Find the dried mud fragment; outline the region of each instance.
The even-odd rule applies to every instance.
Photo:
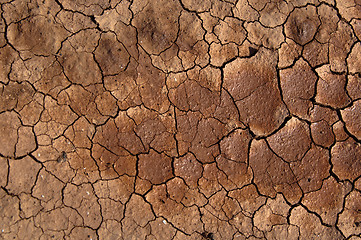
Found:
[[[344,109],[345,110],[341,110],[341,114],[343,119],[345,122],[346,127],[349,132],[359,140],[361,140],[361,125],[359,124],[361,121],[361,100],[358,100],[352,103],[354,104]]]
[[[175,175],[183,179],[190,188],[197,188],[198,186],[198,179],[202,176],[203,168],[201,163],[197,161],[195,157],[191,154],[189,153],[183,157],[177,158],[174,161],[174,171]]]
[[[226,175],[225,179],[220,180],[220,183],[227,191],[240,188],[246,185],[251,183],[253,176],[252,170],[251,169],[248,165],[247,163],[230,160],[222,156],[218,156],[216,160],[218,168]]]
[[[204,12],[210,9],[211,5],[211,0],[183,0],[181,1],[185,8],[191,10],[189,11]]]
[[[39,93],[35,93],[33,97],[31,102],[24,106],[19,112],[21,116],[22,123],[25,125],[30,126],[34,126],[40,119],[41,114],[44,109],[43,105],[44,95],[43,95]]]
[[[71,232],[68,237],[64,238],[67,239],[87,239],[87,238],[96,240],[97,239],[98,239],[96,232],[96,230],[94,230],[88,227],[75,227]]]
[[[60,0],[61,5],[66,9],[75,12],[80,12],[86,15],[99,15],[106,9],[110,7],[110,5],[109,1],[105,0],[101,0],[97,1],[93,0],[89,1],[90,0],[82,0],[74,2],[75,1],[69,0]]]
[[[187,207],[191,207],[195,205],[200,206],[204,206],[207,202],[208,201],[204,195],[198,190],[200,189],[192,189],[187,185],[183,179],[179,178],[174,178],[167,182],[167,191],[170,196],[170,198],[174,200],[178,203],[182,203],[183,205]]]
[[[336,141],[338,141],[340,142],[345,140],[350,137],[349,136],[345,131],[345,127],[342,121],[340,121],[336,122],[333,126],[333,132],[335,136]]]
[[[361,15],[361,7],[360,3],[356,0],[335,0],[340,13],[342,17],[346,19],[347,21],[351,21],[352,19],[357,18]]]
[[[200,213],[198,207],[194,206],[190,207],[186,207],[183,205],[171,199],[169,194],[167,193],[165,184],[158,186],[154,186],[152,190],[146,195],[146,199],[152,206],[157,217],[162,216],[175,226],[183,231],[188,234],[190,234],[195,231],[202,231],[202,224],[200,220]]]
[[[135,125],[133,121],[126,114],[126,112],[120,112],[118,116],[114,120],[110,119],[106,124],[98,128],[95,134],[93,142],[105,147],[113,153],[117,155],[122,155],[125,148],[128,151],[133,154],[138,154],[144,151],[144,147],[139,137],[135,135],[134,129]]]
[[[285,32],[286,36],[290,38],[300,45],[305,45],[313,39],[320,24],[320,21],[317,15],[316,11],[316,7],[312,6],[311,4],[306,7],[300,8],[296,8],[290,15],[285,25]]]
[[[321,146],[326,147],[326,148],[331,146],[335,141],[335,136],[333,132],[332,133],[332,128],[328,123],[324,121],[322,121],[318,122],[312,123],[310,127],[312,138],[315,144]]]
[[[129,25],[132,18],[132,13],[129,8],[130,2],[128,1],[122,1],[118,3],[117,4],[115,8],[108,9],[103,12],[101,16],[95,16],[95,19],[99,26],[103,31],[109,31],[109,30],[113,31],[116,29],[116,25],[122,23]]]
[[[204,115],[209,116],[214,112],[216,108],[220,101],[219,93],[212,91],[207,88],[201,86],[198,82],[191,80],[187,80],[176,88],[169,90],[169,98],[174,105],[178,108],[183,111],[198,111]]]
[[[12,112],[2,112],[0,115],[0,134],[1,138],[0,139],[0,154],[6,157],[21,157],[26,155],[36,149],[36,142],[34,133],[32,128],[22,126],[20,120],[18,116],[15,112],[11,111]]]
[[[163,154],[159,154],[157,153],[153,150],[152,150],[147,154],[143,154],[139,156],[139,161],[138,165],[139,173],[139,177],[148,180],[153,184],[160,184],[165,182],[172,177],[173,177],[172,168],[172,159],[168,157]]]
[[[84,29],[68,38],[68,41],[71,46],[75,51],[81,53],[79,52],[93,53],[97,47],[98,47],[101,36],[101,32],[97,29]],[[62,53],[58,54],[61,56]]]
[[[245,23],[245,28],[248,33],[248,40],[252,43],[259,46],[263,46],[270,49],[278,49],[284,41],[285,37],[283,33],[283,28],[282,26],[278,26],[274,28],[268,28],[263,26],[258,22],[253,22],[249,23]]]
[[[121,175],[126,174],[131,175],[129,176],[134,176],[136,172],[136,157],[131,155],[126,151],[120,147],[120,151],[116,154],[108,149],[98,144],[94,144],[92,150],[92,156],[96,162],[96,170],[99,170],[102,179],[112,179]],[[88,171],[92,169],[92,166],[87,165]],[[95,162],[92,164],[95,165]]]
[[[352,74],[361,73],[361,59],[360,55],[361,49],[361,43],[359,42],[358,42],[352,47],[350,55],[347,58],[347,64],[349,72],[350,73]]]
[[[61,56],[59,57],[59,61],[63,68],[64,68],[64,72],[67,77],[71,82],[75,84],[79,84],[83,86],[88,86],[94,84],[101,83],[101,72],[98,66],[95,61],[92,53],[84,52],[78,52],[73,48],[69,42],[65,42],[62,47],[60,52]],[[92,69],[92,71],[88,71],[88,69]]]
[[[0,218],[1,232],[2,236],[4,234],[11,233],[11,231],[10,227],[18,221],[20,220],[20,209],[19,200],[16,196],[12,196],[8,194],[2,189],[0,189],[0,201],[1,205],[0,212]]]
[[[288,201],[294,204],[300,200],[302,193],[297,181],[296,177],[292,171],[289,164],[285,162],[274,154],[268,147],[265,140],[253,140],[251,144],[250,153],[250,157],[249,164],[253,171],[254,177],[254,182],[257,186],[261,194],[267,195],[272,198],[276,196],[277,192],[282,192],[286,199]]]
[[[246,163],[248,159],[248,149],[249,143],[251,139],[251,135],[246,131],[237,129],[226,137],[220,142],[221,155],[227,159],[238,162],[241,162]]]
[[[361,233],[360,223],[361,221],[361,193],[358,191],[354,190],[346,197],[345,202],[345,204],[343,212],[339,215],[339,220],[337,223],[337,225],[342,232],[346,237],[350,237],[350,235],[356,235]]]
[[[329,175],[330,166],[329,161],[329,154],[327,150],[317,146],[313,146],[306,154],[301,161],[293,162],[289,165],[295,175],[299,185],[304,193],[312,192],[318,189],[322,186],[323,179],[327,178]]]
[[[63,142],[58,145],[54,144],[57,149],[64,149],[67,153],[67,162],[61,163],[54,161],[46,162],[45,164],[48,170],[57,177],[63,181],[66,182],[72,181],[75,184],[80,184],[90,182],[94,182],[100,178],[99,174],[98,167],[92,157],[89,149],[79,148],[74,148],[71,143],[67,142]],[[54,153],[51,154],[54,156]]]
[[[154,55],[151,56],[152,62],[153,65],[163,71],[167,73],[176,72],[180,72],[184,70],[181,59],[182,58],[178,57],[179,48],[176,44],[172,44],[172,46],[164,51],[158,56],[154,56]]]
[[[121,223],[115,220],[104,220],[99,228],[97,232],[100,239],[123,239],[122,227]]]
[[[225,179],[226,179],[226,175],[221,171],[217,167],[216,163],[211,163],[203,166],[203,169],[202,178],[199,179],[198,182],[200,192],[204,194],[206,198],[209,198],[217,192],[221,191],[222,189],[222,185],[221,187],[220,182]]]
[[[176,130],[174,118],[174,113],[172,109],[166,113],[159,115],[157,112],[151,111],[143,107],[137,107],[135,108],[128,109],[127,114],[135,123],[136,125],[134,128],[136,135],[140,138],[145,149],[147,152],[151,148],[159,152],[163,152],[170,156],[177,156],[176,147],[176,142],[174,136]]]
[[[14,159],[9,160],[9,175],[8,182],[6,188],[10,193],[17,195],[21,193],[31,193],[37,177],[39,171],[41,167],[41,164],[36,162],[31,158],[27,156],[27,157],[17,160],[12,160]]]
[[[287,38],[285,42],[281,44],[281,46],[278,51],[279,52],[278,57],[279,57],[278,66],[280,68],[285,68],[291,66],[294,62],[300,55],[301,53],[302,47],[300,46],[291,39],[289,38]]]
[[[36,216],[34,220],[35,226],[40,227],[43,231],[48,233],[52,232],[57,233],[55,232],[60,232],[63,234],[69,234],[71,230],[76,226],[80,226],[83,224],[83,220],[76,210],[69,207],[60,207],[50,211],[42,211]]]
[[[89,184],[85,184],[78,186],[71,184],[67,184],[63,190],[63,201],[65,206],[73,207],[71,208],[76,209],[81,216],[84,222],[84,226],[89,227],[94,229],[99,227],[101,223],[102,219],[100,214],[101,212],[100,206],[98,202],[98,198],[94,194],[92,186]]]
[[[21,213],[20,213],[23,218],[29,218],[37,215],[42,209],[42,207],[40,203],[40,200],[37,199],[30,194],[23,193],[19,195],[19,196],[21,207]]]
[[[5,36],[5,23],[3,18],[1,18],[0,21],[0,48],[2,48],[7,44]],[[3,10],[0,10],[0,13],[2,17],[3,15]]]
[[[302,118],[307,119],[309,112],[313,105],[310,99],[313,97],[315,90],[315,84],[317,80],[317,77],[308,64],[303,59],[299,59],[292,68],[285,69],[280,71],[280,83],[285,103],[286,103],[291,113]]]
[[[260,16],[259,20],[261,24],[267,27],[273,28],[277,26],[282,25],[286,20],[289,14],[293,9],[293,5],[290,3],[283,1],[274,1],[266,3],[265,7],[260,11]]]
[[[117,38],[124,46],[132,57],[138,59],[139,53],[137,41],[137,30],[134,26],[125,24],[126,23],[118,22],[115,26],[114,32],[116,33],[117,37]]]
[[[241,128],[243,129],[245,128],[244,124],[240,121],[239,116],[238,110],[236,105],[228,92],[223,89],[222,88],[221,95],[221,100],[220,105],[216,107],[216,110],[214,114],[214,118],[217,119],[223,123],[226,124],[226,131],[229,132],[237,128]]]
[[[5,187],[7,183],[8,179],[9,169],[8,160],[6,158],[0,157],[0,175],[4,177],[0,178],[0,187]]]
[[[361,99],[361,75],[348,75],[348,80],[346,89],[350,97],[354,100]]]
[[[150,1],[147,3],[141,3],[145,7],[139,8],[136,7],[140,4],[138,0],[133,3],[131,8],[135,14],[132,24],[138,29],[138,35],[139,43],[144,49],[148,53],[157,55],[171,46],[173,42],[177,39],[178,25],[178,20],[181,10],[181,6],[178,1],[174,0],[170,1],[166,1]],[[167,10],[172,9],[172,12]]]
[[[50,16],[40,16],[32,16],[21,21],[16,23],[10,24],[8,28],[8,38],[10,43],[19,51],[30,52],[37,55],[43,55],[47,56],[55,54],[60,49],[62,41],[66,38],[68,34],[66,30]]]
[[[17,53],[14,49],[7,45],[8,46],[2,47],[0,53],[0,83],[5,84],[7,84],[9,81],[10,80],[8,76],[12,69],[12,65],[14,61],[18,58]]]
[[[134,188],[134,177],[123,176],[112,180],[103,180],[96,182],[94,185],[93,183],[95,195],[99,198],[99,204],[106,206],[114,206],[123,209],[125,204],[130,198]],[[123,212],[115,212],[110,209],[112,208],[102,208],[103,217],[105,217],[108,219],[112,219],[121,220],[123,216],[122,215]]]
[[[338,22],[339,20],[336,9],[326,4],[322,4],[318,7],[317,12],[321,22],[321,24],[316,34],[315,39],[322,44],[330,42],[329,41],[332,33],[336,31]]]
[[[232,15],[232,5],[234,5],[235,4],[230,1],[228,2],[225,1],[211,0],[211,5],[210,14],[215,17],[220,19],[224,19]]]
[[[111,76],[104,76],[104,85],[105,89],[109,91],[117,100],[117,104],[121,110],[125,110],[131,107],[134,107],[139,105],[142,103],[141,100],[139,89],[137,85],[136,78],[138,77],[138,73],[136,68],[137,64],[132,57],[128,66],[125,70],[121,72],[117,75]]]
[[[221,70],[212,66],[207,66],[207,67],[200,69],[199,67],[195,67],[194,69],[188,71],[187,74],[189,78],[190,79],[197,82],[201,87],[209,89],[212,93],[217,95],[218,96],[221,90],[222,80]]]
[[[29,104],[35,93],[34,89],[32,87],[28,82],[24,82],[20,83],[10,81],[9,84],[5,85],[0,84],[0,112],[14,110],[19,111],[24,108],[25,105]]]
[[[259,194],[255,186],[256,185],[248,185],[240,189],[234,190],[228,193],[229,197],[234,198],[238,202],[242,209],[244,214],[251,217],[261,206],[265,204],[266,200],[266,197],[259,195]]]
[[[179,72],[184,70],[183,65],[182,67],[182,62],[181,58],[177,55],[179,50],[178,46],[176,44],[172,44],[172,46],[166,50],[162,52],[159,56],[151,56],[152,60],[152,64],[157,68],[161,69],[163,71],[168,73],[175,72]]]
[[[233,9],[233,11],[234,15],[242,20],[249,22],[253,21],[258,20],[259,16],[259,13],[250,5],[249,4],[247,0],[239,0],[236,5]]]
[[[68,32],[76,33],[84,29],[95,28],[96,24],[92,22],[91,18],[84,15],[78,12],[74,12],[65,10],[61,10],[56,16],[56,18]]]
[[[64,89],[70,85],[70,83],[63,71],[61,64],[57,61],[55,57],[44,57],[41,56],[37,57],[33,57],[24,62],[25,66],[22,68],[12,72],[11,78],[17,81],[22,81],[28,78],[28,80],[34,87],[37,91],[44,94],[48,94],[54,98],[56,98],[60,91]],[[29,72],[29,77],[22,76],[23,74]]]
[[[224,71],[224,81],[223,86],[228,91],[235,101],[240,113],[240,120],[250,127],[250,128],[256,135],[261,136],[268,135],[277,129],[282,123],[288,114],[288,111],[281,98],[277,83],[277,76],[275,68],[276,60],[276,55],[271,51],[263,49],[258,52],[255,56],[249,59],[238,59],[226,65]],[[257,117],[259,116],[264,116],[261,118]]]
[[[210,59],[209,52],[209,46],[207,42],[203,40],[202,41],[198,41],[193,47],[191,50],[187,51],[179,51],[178,55],[179,59],[181,59],[183,67],[187,70],[193,68],[194,66],[205,67],[209,64]]]
[[[129,60],[130,56],[123,44],[119,41],[114,33],[103,33],[100,38],[99,43],[95,52],[95,58],[100,67],[102,71],[102,74],[107,75],[113,75],[117,74],[127,67]]]
[[[359,40],[361,39],[361,20],[357,19],[353,19],[350,23],[353,28],[354,32]]]
[[[203,163],[213,162],[215,157],[219,155],[219,149],[217,144],[226,133],[225,125],[213,118],[208,119],[202,119],[198,122],[195,136],[192,140],[189,149],[189,151],[195,155],[197,159]]]
[[[311,140],[310,135],[309,128],[307,124],[301,121],[296,118],[291,118],[284,127],[274,134],[267,138],[270,148],[280,157],[287,162],[292,162],[301,160],[302,158],[309,149],[311,145]]]
[[[344,180],[349,179],[347,180],[353,181],[361,175],[361,144],[356,142],[350,138],[343,142],[338,142],[332,147],[331,152],[331,159],[333,166],[333,172],[341,179],[339,180]]]
[[[216,159],[217,165],[227,176],[227,178],[230,182],[227,184],[222,184],[227,190],[235,188],[240,188],[247,184],[251,181],[252,177],[252,173],[248,166],[248,148],[251,140],[251,136],[248,132],[241,130],[236,130],[229,135],[220,142],[221,155]]]
[[[85,88],[80,85],[73,85],[68,88],[60,93],[58,97],[58,101],[60,105],[70,106],[73,111],[79,116],[84,116],[90,123],[95,124],[102,124],[109,118],[106,116],[102,116],[97,107],[95,100],[99,94],[103,94],[104,90],[101,85],[93,85]],[[113,107],[116,107],[115,102],[113,102]]]
[[[198,18],[196,14],[183,11],[180,16],[179,19],[179,31],[177,39],[176,44],[179,48],[180,51],[188,51],[192,49],[197,42],[202,40],[205,33],[204,29],[202,27],[202,23],[200,19]]]
[[[317,94],[315,98],[316,102],[326,105],[330,106],[333,108],[342,108],[348,105],[351,100],[347,94],[345,90],[346,80],[346,75],[338,75],[331,72],[329,65],[324,65],[321,67],[316,69],[316,71],[320,77],[317,83]]]
[[[62,199],[62,191],[64,187],[64,184],[58,179],[53,175],[48,172],[43,168],[44,169],[41,169],[39,173],[34,187],[32,190],[32,196],[40,200],[40,203],[44,210],[47,211],[54,209],[62,205],[63,204]]]
[[[210,63],[215,66],[220,67],[224,65],[224,64],[237,56],[238,52],[237,46],[233,43],[222,45],[218,43],[212,43],[210,47],[209,53],[210,55]]]
[[[269,232],[272,230],[273,226],[280,225],[286,225],[287,223],[287,217],[290,207],[286,202],[284,198],[281,194],[277,194],[275,199],[268,199],[266,203],[262,207],[257,210],[254,216],[254,225],[260,230],[264,232]]]
[[[315,212],[321,217],[323,223],[328,224],[333,226],[336,224],[338,215],[343,209],[344,199],[351,189],[351,184],[347,183],[339,183],[332,177],[324,180],[322,186],[319,190],[305,194],[304,199],[303,197],[302,202],[310,211]]]
[[[300,235],[299,239],[316,239],[314,238],[326,239],[330,238],[335,239],[344,239],[341,233],[334,227],[329,227],[322,225],[318,217],[311,213],[307,212],[307,210],[301,206],[299,206],[292,209],[290,214],[290,224],[297,226],[299,229]]]
[[[355,189],[360,190],[361,190],[361,178],[360,178],[354,183]]]
[[[105,91],[96,96],[96,97],[94,101],[96,105],[96,107],[101,115],[115,117],[118,111],[118,107],[116,99],[110,92],[106,91]]]
[[[273,226],[271,231],[265,233],[266,239],[278,239],[279,237],[285,239],[293,240],[300,239],[299,227],[292,225],[281,224],[283,225],[277,225]]]
[[[29,17],[30,13],[34,14],[35,13],[31,11],[37,11],[34,9],[30,9],[29,6],[29,1],[15,0],[16,1],[4,0],[0,2],[3,4],[2,10],[3,8],[4,12],[3,15],[4,21],[5,19],[8,24],[15,22],[17,22],[24,18]],[[51,1],[47,1],[48,4]],[[42,10],[45,8],[39,8]]]
[[[242,25],[244,24],[239,20],[234,18],[228,17],[226,17],[226,18],[214,27],[214,32],[222,44],[233,43],[240,45],[242,44],[246,37],[246,32]]]
[[[120,222],[123,219],[124,215],[124,211],[125,205],[118,201],[115,201],[111,199],[105,198],[103,199],[99,199],[98,201],[101,207],[101,214],[103,218],[102,220],[102,224],[103,224],[109,220],[112,220]]]
[[[137,68],[138,75],[136,79],[136,83],[138,86],[142,102],[146,107],[156,111],[162,114],[168,111],[170,103],[169,103],[167,95],[167,91],[165,81],[165,74],[151,64],[151,59],[144,51],[140,51],[139,64]]]
[[[177,230],[163,218],[158,218],[154,221],[150,222],[151,230],[152,234],[150,235],[150,239],[158,239],[158,238],[166,240],[167,239],[174,239],[174,237],[176,233]]]
[[[323,121],[327,122],[330,126],[331,125],[338,121],[339,119],[336,111],[328,107],[326,107],[318,105],[314,105],[312,109],[310,111],[310,119],[312,123]]]
[[[42,235],[42,230],[41,228],[34,225],[34,220],[35,219],[32,218],[28,219],[22,219],[20,220],[10,227],[10,233],[6,234],[4,234],[4,238],[7,239],[41,239],[41,237],[45,235],[43,233]]]
[[[216,209],[212,208],[213,206],[207,205],[210,208],[201,208],[202,220],[204,224],[204,228],[205,232],[203,234],[205,237],[210,236],[210,238],[221,239],[231,239],[233,235],[237,232],[237,227],[231,224],[232,220],[226,221],[226,219],[220,216],[214,215],[214,212],[221,213],[225,210],[234,210],[238,211],[239,207],[235,205],[231,206],[231,208],[236,207],[235,209],[222,209],[221,207],[215,206]],[[228,205],[227,203],[230,203],[231,200],[226,203],[224,198],[223,191],[213,196],[210,200],[211,204],[215,204],[217,201],[220,202],[220,205]],[[234,216],[250,229],[251,225],[251,219],[243,216]],[[238,226],[241,228],[242,230],[242,226]]]
[[[318,40],[314,40],[309,43],[305,45],[303,50],[303,54],[302,54],[304,58],[311,66],[312,68],[317,67],[323,64],[327,64],[329,61],[328,51],[329,52],[328,44],[322,44],[317,41]]]
[[[339,73],[345,72],[347,68],[346,63],[346,58],[351,49],[352,45],[356,40],[352,31],[351,26],[346,23],[342,21],[338,22],[337,30],[331,34],[329,45],[329,56],[330,70]]]

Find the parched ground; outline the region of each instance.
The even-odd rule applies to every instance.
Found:
[[[209,239],[353,239],[361,239],[361,2],[357,0],[62,0],[0,0],[0,239]]]

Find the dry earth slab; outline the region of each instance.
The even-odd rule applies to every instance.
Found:
[[[230,0],[226,1],[214,0],[121,0],[0,0],[0,239],[265,239],[361,239],[361,2],[356,0]]]

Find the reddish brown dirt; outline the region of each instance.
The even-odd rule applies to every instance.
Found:
[[[361,239],[361,2],[356,0],[80,0],[0,0],[0,239],[214,239]]]

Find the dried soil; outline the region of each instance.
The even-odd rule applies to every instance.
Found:
[[[0,239],[240,239],[361,239],[361,2],[356,0],[82,0],[0,0]]]

